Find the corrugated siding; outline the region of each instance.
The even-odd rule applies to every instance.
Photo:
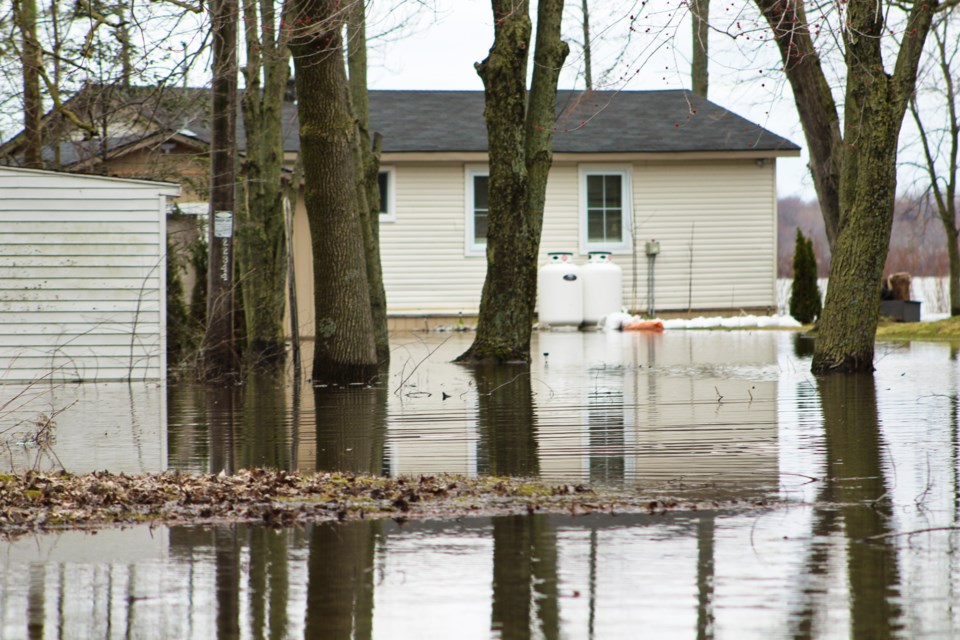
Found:
[[[157,379],[165,378],[165,222],[163,193],[170,190],[169,186],[94,177],[0,169],[0,381],[43,379],[74,380]]]

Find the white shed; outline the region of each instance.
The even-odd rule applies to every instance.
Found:
[[[0,167],[0,382],[40,380],[90,381],[163,379],[166,374],[166,198],[179,196],[180,188],[177,184],[4,167]]]

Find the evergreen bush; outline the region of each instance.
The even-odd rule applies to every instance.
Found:
[[[804,324],[812,323],[818,318],[822,310],[821,295],[817,281],[817,265],[812,240],[805,237],[798,227],[796,233],[795,250],[793,260],[793,280],[789,308],[790,315],[798,321]]]

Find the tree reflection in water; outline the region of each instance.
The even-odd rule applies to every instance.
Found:
[[[883,536],[894,532],[889,487],[882,460],[883,445],[880,432],[874,376],[840,374],[819,377],[817,383],[822,407],[826,465],[824,485],[818,497],[821,506],[814,511],[813,545],[807,561],[807,574],[824,582],[831,572],[831,555],[841,549],[846,550],[850,605],[850,638],[882,638],[895,636],[902,627],[902,611],[896,600],[899,593],[900,577],[896,548],[891,539]],[[805,638],[817,637],[816,614],[826,605],[814,598],[826,596],[826,586],[822,584],[814,592],[807,590],[808,599],[797,617],[795,636]],[[831,539],[842,533],[848,543],[841,548]]]
[[[374,387],[314,388],[314,395],[316,418],[316,470],[321,471],[341,471],[362,474],[380,475],[386,473],[384,461],[384,446],[386,430],[387,400],[388,391],[385,386]]]
[[[533,399],[530,367],[525,365],[478,366],[470,368],[475,380],[478,397],[478,473],[493,475],[531,477],[539,475],[539,467],[536,420]]]

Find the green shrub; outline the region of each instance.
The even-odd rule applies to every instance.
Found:
[[[820,315],[822,308],[821,295],[817,281],[817,265],[812,240],[804,236],[797,227],[795,249],[793,260],[793,281],[789,307],[790,315],[803,324],[813,323]]]

